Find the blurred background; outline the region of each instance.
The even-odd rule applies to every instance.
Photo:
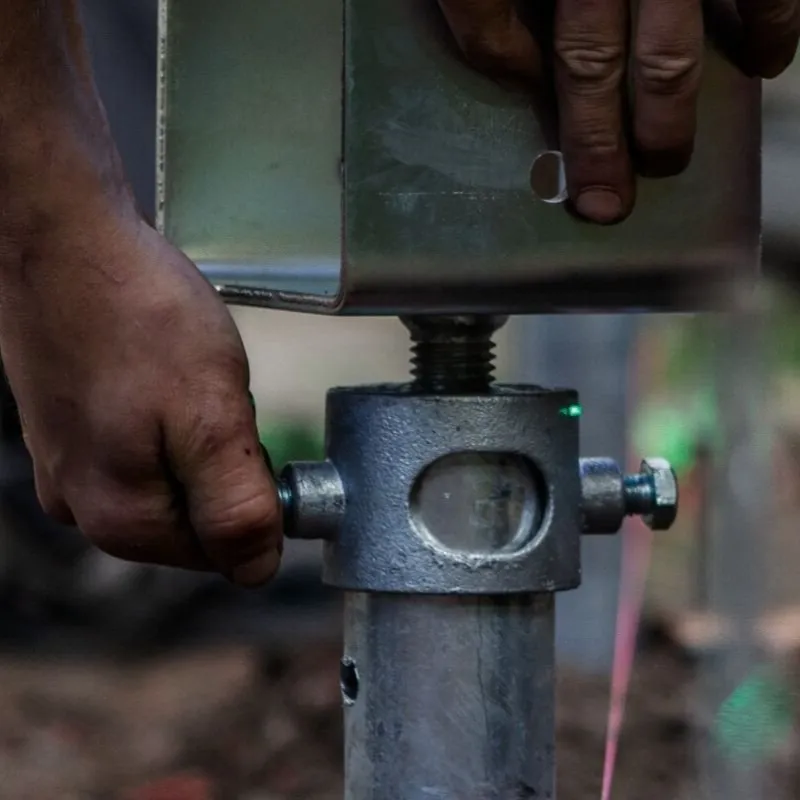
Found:
[[[499,378],[575,387],[582,393],[582,455],[610,455],[635,466],[629,455],[666,455],[678,467],[683,493],[678,527],[656,541],[638,657],[622,745],[617,797],[800,797],[797,707],[800,652],[800,315],[790,286],[800,258],[800,63],[791,74],[765,86],[765,261],[775,279],[766,315],[743,319],[628,316],[516,319],[500,333]],[[10,392],[3,388],[0,428],[0,790],[2,798],[215,798],[324,800],[340,797],[341,750],[338,683],[339,613],[337,597],[320,586],[317,543],[290,543],[280,579],[263,592],[238,592],[217,579],[121,563],[88,547],[80,536],[47,520],[39,510]],[[233,310],[250,355],[262,439],[279,467],[286,460],[321,456],[324,393],[330,386],[405,379],[408,373],[408,335],[396,320],[328,318],[244,309]],[[618,537],[588,537],[584,542],[584,586],[557,599],[562,800],[598,796],[624,541],[645,532],[635,528]],[[100,89],[134,189],[148,215],[154,214],[157,0],[82,0]]]

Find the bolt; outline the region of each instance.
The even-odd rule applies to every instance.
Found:
[[[640,473],[623,475],[614,459],[602,458],[580,459],[582,498],[582,526],[585,533],[614,533],[620,529],[625,516],[640,515],[648,527],[655,531],[670,529],[677,515],[678,497],[677,477],[667,461],[660,458],[650,458],[643,460]]]
[[[664,458],[647,458],[642,461],[639,474],[624,476],[624,494],[627,514],[640,514],[644,522],[652,531],[668,530],[676,520],[678,507],[678,482],[674,471]]]

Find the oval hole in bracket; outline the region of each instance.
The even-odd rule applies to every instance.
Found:
[[[561,204],[568,198],[563,158],[561,152],[554,150],[542,152],[535,158],[530,171],[530,185],[535,197],[542,202],[549,204]]]

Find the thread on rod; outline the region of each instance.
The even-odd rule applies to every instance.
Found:
[[[486,391],[494,381],[494,343],[488,340],[472,342],[467,341],[455,342],[416,342],[412,349],[412,373],[415,388],[426,392],[441,393],[454,391],[465,392],[477,392]]]
[[[626,504],[626,509],[629,515],[641,515],[649,513],[653,510],[655,498],[655,487],[649,475],[625,475],[624,480],[624,488]]]
[[[410,331],[413,343],[411,363],[414,389],[426,393],[479,393],[488,391],[494,380],[494,345],[492,335],[502,323],[502,318],[488,317],[449,317],[415,318],[404,321]]]

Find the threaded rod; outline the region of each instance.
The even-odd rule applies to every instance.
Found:
[[[656,499],[652,476],[641,474],[625,475],[623,481],[626,510],[629,515],[642,515],[650,513],[653,509]]]
[[[494,379],[494,345],[492,335],[505,321],[505,317],[479,316],[456,316],[450,317],[433,316],[404,318],[403,321],[410,331],[412,340],[412,388],[416,391],[434,394],[471,393],[483,393],[489,390]]]

